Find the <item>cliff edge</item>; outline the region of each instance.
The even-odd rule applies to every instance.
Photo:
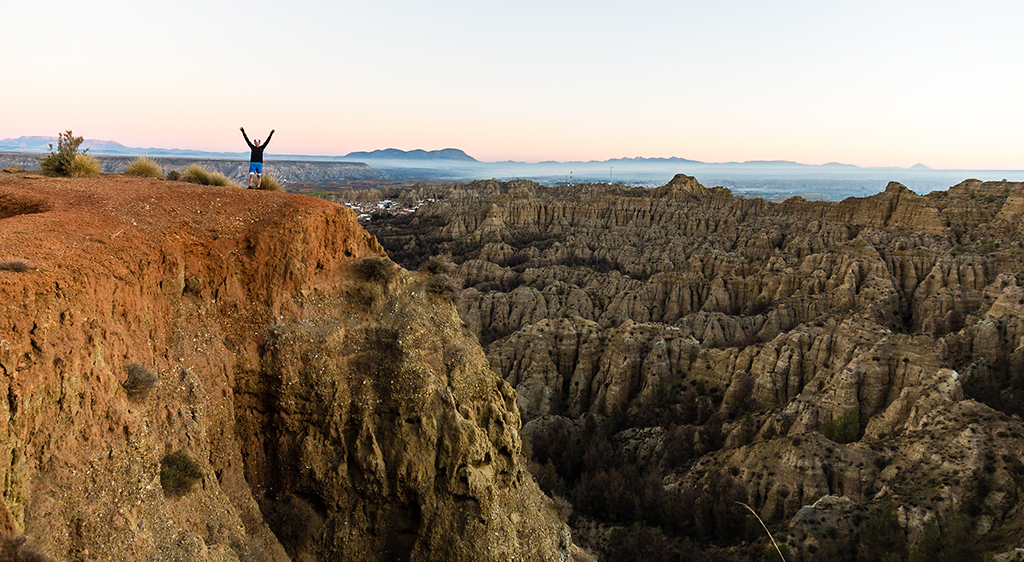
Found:
[[[108,176],[90,180],[68,180],[0,172],[0,474],[0,531],[26,535],[34,548],[59,560],[569,560],[578,554],[566,526],[530,476],[521,449],[515,390],[491,371],[474,335],[465,333],[454,305],[434,276],[408,273],[390,262],[375,238],[365,233],[345,207],[307,197]],[[194,459],[200,474],[188,492],[167,489],[173,452]],[[141,390],[129,374],[132,365],[159,376],[159,382]]]

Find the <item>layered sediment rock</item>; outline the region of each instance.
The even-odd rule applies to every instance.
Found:
[[[389,264],[380,246],[343,207],[301,196],[108,177],[91,180],[41,179],[2,172],[0,182],[0,420],[0,531],[27,535],[33,547],[60,560],[444,560],[569,559],[575,551],[567,529],[524,468],[514,390],[490,371],[475,338],[464,336],[454,306],[424,280]],[[181,451],[196,461],[200,475],[190,492],[174,496],[165,488],[166,454]],[[159,384],[130,394],[127,366],[136,362],[159,376]]]
[[[859,520],[878,505],[898,505],[900,527],[912,548],[929,520],[967,514],[974,538],[990,550],[1007,553],[1020,545],[1022,502],[1016,480],[1023,464],[1024,429],[1016,415],[1022,413],[1024,238],[1020,233],[1022,183],[969,181],[923,197],[894,182],[876,196],[831,203],[792,199],[779,203],[733,197],[726,189],[703,187],[693,178],[681,176],[654,190],[597,185],[551,188],[525,182],[484,182],[452,187],[451,196],[429,187],[438,202],[423,206],[405,224],[385,220],[369,225],[395,259],[414,267],[431,255],[453,263],[466,287],[457,298],[462,321],[484,341],[491,367],[516,389],[527,435],[542,441],[555,418],[573,424],[575,440],[585,440],[582,424],[595,416],[620,432],[612,439],[615,459],[657,471],[665,490],[694,496],[697,513],[704,493],[746,501],[789,538],[796,560],[810,560],[823,551],[842,561],[856,557]],[[695,523],[695,538],[721,538],[721,520],[718,525]],[[582,530],[605,517],[593,509],[576,525]],[[595,549],[607,548],[607,538],[589,537]],[[415,245],[405,225],[418,227]]]

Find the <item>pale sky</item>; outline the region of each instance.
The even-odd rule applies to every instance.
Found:
[[[919,162],[935,168],[1024,170],[1024,2],[1014,1],[655,1],[467,0],[332,2],[315,0],[146,2],[119,0],[12,2],[4,6],[4,30],[0,37],[0,138],[56,134],[69,128],[84,137],[118,141],[128,146],[244,151],[239,125],[255,138],[277,129],[268,153],[342,155],[355,150],[459,148],[483,161],[598,160],[620,157],[681,157],[711,162],[781,159],[813,164],[836,161],[864,166],[910,166]]]

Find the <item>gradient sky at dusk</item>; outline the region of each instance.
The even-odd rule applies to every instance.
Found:
[[[937,168],[1024,170],[1024,2],[870,1],[851,3],[811,1],[630,2],[537,0],[486,2],[464,0],[345,2],[297,0],[291,2],[58,0],[4,6],[5,29],[0,39],[4,78],[0,87],[0,138],[55,134],[69,128],[88,138],[115,140],[129,146],[234,151],[245,149],[237,127],[262,138],[275,127],[272,153],[336,155],[381,148],[460,148],[480,160],[585,160],[635,156],[688,158],[711,162],[783,159],[815,164],[836,161],[864,166],[910,166],[918,162]]]

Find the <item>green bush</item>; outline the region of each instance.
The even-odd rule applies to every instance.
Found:
[[[162,173],[159,165],[153,159],[146,157],[138,157],[129,164],[123,175],[160,179],[162,177]]]
[[[170,181],[179,181],[181,177],[181,173],[176,170],[170,170],[166,175],[166,179]]]
[[[53,143],[49,144],[50,154],[40,159],[40,167],[44,173],[53,176],[85,177],[99,174],[101,170],[99,163],[95,158],[86,155],[87,149],[79,151],[80,145],[85,141],[82,136],[75,137],[71,130],[59,134],[57,150],[54,152]]]
[[[910,553],[908,562],[956,562],[981,560],[982,554],[978,548],[971,526],[970,518],[965,515],[956,515],[948,519],[941,520],[937,517],[933,518],[926,524],[917,545]]]
[[[777,550],[774,545],[769,544],[762,555],[761,559],[766,562],[774,562],[788,560],[791,553],[790,549],[787,544],[779,544]]]
[[[899,522],[895,505],[889,502],[871,510],[860,525],[858,529],[857,554],[857,562],[870,562],[885,561],[887,555],[897,560],[902,560],[906,554],[906,539],[904,531]]]
[[[861,437],[861,431],[859,417],[859,412],[855,409],[850,409],[845,412],[839,417],[828,422],[824,430],[825,437],[837,443],[844,444],[856,441]]]
[[[190,491],[193,485],[203,477],[203,473],[199,464],[183,451],[179,451],[166,455],[161,461],[161,485],[166,496],[180,496]]]
[[[128,394],[129,398],[136,400],[144,400],[158,383],[160,377],[138,362],[128,364],[127,368],[128,378],[121,384]]]

